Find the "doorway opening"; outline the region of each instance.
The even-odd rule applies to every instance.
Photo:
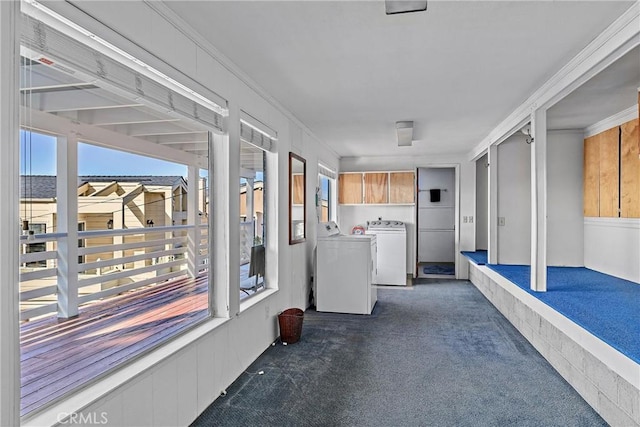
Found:
[[[457,167],[452,166],[448,167],[426,167],[418,168],[417,228],[417,278],[456,278],[456,264],[457,244],[458,240],[456,227],[458,212],[457,202],[458,198]]]

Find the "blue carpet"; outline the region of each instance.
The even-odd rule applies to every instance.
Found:
[[[461,253],[473,261],[478,265],[484,265],[488,263],[488,255],[487,250],[477,250],[475,251],[462,251]]]
[[[451,263],[452,264],[437,264],[425,266],[423,269],[423,274],[446,275],[455,275],[455,264]]]
[[[640,285],[633,282],[618,278],[582,267],[547,267],[547,292],[534,292],[530,290],[530,267],[519,265],[498,265],[488,264],[487,266],[554,309],[635,361],[640,363]]]
[[[269,347],[193,423],[192,427],[231,427],[248,426],[271,427],[396,427],[428,426],[603,427],[607,425],[567,382],[556,372],[521,334],[467,281],[431,280],[428,285],[414,286],[410,292],[386,288],[378,290],[378,302],[370,316],[319,312],[310,309],[305,312],[301,340],[296,344],[284,346],[279,343]]]

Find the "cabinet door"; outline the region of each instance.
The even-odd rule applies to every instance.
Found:
[[[339,175],[338,183],[339,191],[339,204],[362,204],[362,173],[345,173]]]
[[[364,173],[365,197],[365,203],[370,204],[377,204],[388,203],[388,173]]]
[[[621,217],[632,218],[640,218],[640,148],[638,143],[639,133],[639,120],[636,119],[625,123],[621,127],[621,152],[620,191]]]
[[[392,172],[390,175],[390,203],[414,203],[415,195],[415,179],[414,172]]]
[[[599,209],[600,217],[619,217],[619,184],[620,180],[619,169],[619,126],[596,135],[600,137],[599,144]]]
[[[599,217],[599,155],[600,157],[599,145],[600,135],[594,135],[584,140],[584,161],[583,168],[584,178],[583,182],[584,202],[584,217]]]

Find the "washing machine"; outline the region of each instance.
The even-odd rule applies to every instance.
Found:
[[[364,235],[375,235],[377,238],[377,274],[374,283],[382,285],[407,286],[406,229],[405,223],[401,221],[387,220],[376,220],[370,222]]]
[[[318,223],[317,236],[316,261],[316,310],[320,312],[330,312],[360,314],[371,314],[377,299],[377,288],[371,284],[375,276],[376,260],[377,237],[372,235],[347,235],[341,234],[336,222]]]

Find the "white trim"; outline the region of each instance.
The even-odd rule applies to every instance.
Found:
[[[513,132],[514,128],[530,115],[531,111],[540,107],[548,108],[570,93],[583,83],[613,63],[631,49],[640,44],[640,1],[635,3],[561,69],[537,90],[472,149],[468,153],[468,159],[473,160],[490,145],[494,144],[501,138]]]
[[[200,94],[125,51],[81,26],[74,21],[65,17],[49,8],[34,0],[22,0],[23,13],[36,19],[91,48],[113,59],[170,89],[223,116],[227,115],[226,106],[228,101],[211,91],[207,94],[211,99]]]
[[[498,145],[491,145],[488,150],[488,154],[487,158],[489,171],[487,184],[489,201],[488,204],[488,248],[488,262],[494,264],[498,264],[498,194],[499,190],[498,185]]]
[[[531,144],[532,153],[531,158],[531,253],[530,263],[531,267],[530,282],[531,289],[535,291],[546,292],[547,288],[547,174],[547,110],[542,108],[532,113],[531,125],[533,140]]]
[[[3,341],[0,350],[0,426],[19,426],[20,386],[19,308],[19,289],[18,285],[19,263],[19,215],[17,207],[19,203],[19,103],[18,95],[19,89],[18,65],[19,61],[19,15],[20,3],[16,1],[0,1],[0,86],[0,142],[0,169],[4,178],[0,181],[0,195],[2,202],[0,209],[0,258],[2,262],[0,266],[0,304],[0,335]]]
[[[584,225],[591,225],[608,227],[619,228],[640,229],[640,219],[636,218],[611,218],[589,217],[584,217]]]
[[[634,105],[626,109],[589,126],[584,131],[584,139],[595,135],[607,130],[621,125],[627,122],[638,118],[638,105],[634,103]]]

